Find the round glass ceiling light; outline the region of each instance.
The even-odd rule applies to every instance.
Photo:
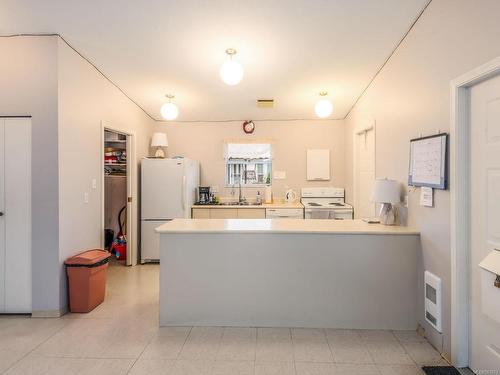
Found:
[[[168,94],[170,95],[166,95],[166,96],[169,100],[169,101],[161,106],[160,112],[162,116],[165,120],[171,121],[176,119],[178,117],[179,111],[177,105],[171,102],[171,100],[176,96]]]
[[[220,76],[223,82],[231,86],[237,85],[242,79],[244,74],[243,68],[241,64],[233,60],[232,57],[237,53],[235,49],[230,48],[226,50],[226,54],[231,58],[223,64],[220,69]]]
[[[332,114],[333,108],[332,102],[325,97],[329,94],[326,92],[322,92],[319,94],[322,98],[315,105],[315,111],[316,115],[320,118],[326,118]]]

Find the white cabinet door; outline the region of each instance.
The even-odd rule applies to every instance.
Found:
[[[0,254],[0,313],[5,312],[5,277],[4,270],[6,269],[5,262],[5,244],[6,246],[5,237],[5,224],[6,220],[4,215],[5,209],[5,197],[4,184],[3,182],[5,178],[4,158],[5,150],[4,152],[5,136],[5,119],[0,118],[0,186]]]
[[[0,295],[2,299],[0,303],[0,311],[10,313],[31,313],[31,174],[31,119],[25,118],[6,118],[0,124],[0,179],[3,183],[3,188],[0,192],[0,210],[3,214],[0,218],[0,264],[5,271],[0,274],[0,286],[4,286]]]
[[[478,265],[490,252],[500,248],[500,75],[480,83],[470,89],[471,108],[470,113],[470,148],[471,152],[470,177],[471,195],[474,208],[471,210],[471,234],[470,275],[471,279],[470,292],[470,301],[471,305],[469,326],[470,330],[469,346],[470,354],[470,360],[469,367],[476,373],[497,373],[500,368],[500,309],[490,309],[491,304],[497,304],[500,299],[500,289],[494,286],[495,274],[482,271]]]
[[[330,149],[308,149],[307,152],[307,180],[330,180]]]

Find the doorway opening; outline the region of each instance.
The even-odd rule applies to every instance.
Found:
[[[134,160],[133,135],[107,126],[103,126],[102,162],[103,180],[102,188],[103,194],[102,243],[105,249],[111,252],[114,263],[124,265],[135,265],[137,257],[136,250],[137,241],[136,236],[137,227],[136,222],[137,215],[134,196],[137,192],[133,188],[136,177]]]

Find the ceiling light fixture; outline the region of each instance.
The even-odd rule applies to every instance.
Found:
[[[322,97],[315,105],[315,111],[316,115],[320,118],[325,118],[331,115],[331,114],[333,110],[333,106],[330,100],[329,100],[325,97],[329,94],[325,91],[323,91],[319,93],[320,97]]]
[[[221,77],[222,81],[228,85],[232,86],[236,85],[242,80],[244,72],[242,65],[236,61],[231,58],[238,52],[232,48],[228,48],[225,52],[229,56],[229,60],[224,63],[221,67],[219,72]]]
[[[167,94],[166,97],[168,98],[168,102],[162,105],[160,111],[163,118],[168,121],[175,120],[178,116],[179,111],[177,105],[171,102],[174,97],[175,99],[175,95]]]

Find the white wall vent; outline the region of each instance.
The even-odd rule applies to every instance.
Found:
[[[442,282],[440,278],[433,274],[428,271],[425,271],[425,285],[424,289],[425,307],[425,318],[428,323],[435,328],[438,332],[442,333],[442,305],[441,301],[442,295]]]

